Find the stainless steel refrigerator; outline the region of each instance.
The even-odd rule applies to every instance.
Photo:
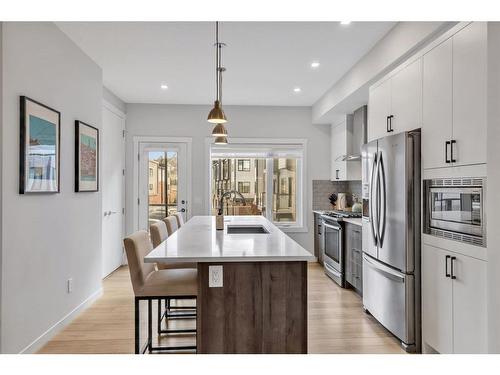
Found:
[[[419,352],[421,348],[421,322],[420,239],[420,131],[411,131],[390,136],[362,145],[363,212],[362,227],[363,267],[363,307],[401,341],[402,346],[409,352]]]

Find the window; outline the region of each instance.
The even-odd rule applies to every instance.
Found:
[[[153,175],[153,170],[151,167],[149,170],[149,176],[152,177]]]
[[[250,182],[244,181],[246,182],[240,182],[242,181],[238,182],[238,191],[243,194],[249,194],[250,192]]]
[[[215,214],[218,209],[220,196],[225,192],[235,189],[245,197],[245,204],[238,199],[236,194],[224,200],[223,210],[225,215],[262,215],[281,227],[297,231],[305,230],[303,216],[303,177],[302,170],[305,141],[294,144],[266,144],[266,140],[255,140],[255,143],[232,143],[228,145],[220,146],[212,144],[210,148],[211,163],[210,184],[211,213]],[[223,176],[226,168],[232,172],[228,175]]]
[[[152,191],[153,189],[153,184],[149,184],[149,190]]]
[[[250,171],[250,160],[248,159],[239,159],[238,162],[238,171]]]

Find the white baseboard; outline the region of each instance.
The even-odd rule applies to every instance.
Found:
[[[102,287],[95,292],[60,320],[56,323],[40,336],[18,353],[21,354],[31,354],[37,352],[44,345],[53,337],[72,321],[80,312],[90,305],[98,298],[102,295],[103,292]]]

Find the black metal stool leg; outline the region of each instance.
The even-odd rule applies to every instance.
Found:
[[[159,299],[158,298],[157,305],[157,333],[160,334],[161,334],[161,324],[162,320],[161,301],[163,300]]]
[[[139,334],[140,316],[139,311],[140,303],[139,299],[135,298],[135,354],[139,354],[140,352]]]
[[[152,300],[150,299],[148,299],[148,350],[150,354],[152,350]]]

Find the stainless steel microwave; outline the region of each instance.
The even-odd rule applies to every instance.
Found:
[[[486,247],[486,229],[485,200],[486,178],[447,178],[441,179],[424,180],[424,232],[433,235],[471,244]]]

